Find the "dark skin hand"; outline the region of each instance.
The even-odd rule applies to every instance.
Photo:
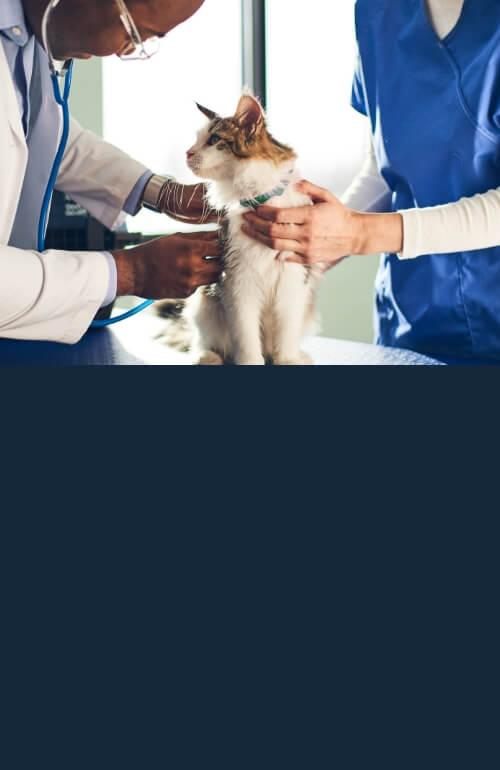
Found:
[[[153,299],[181,299],[189,297],[200,286],[209,285],[218,281],[222,270],[222,264],[220,258],[219,232],[202,232],[191,234],[178,234],[152,241],[132,249],[113,252],[118,274],[117,296],[135,296]]]

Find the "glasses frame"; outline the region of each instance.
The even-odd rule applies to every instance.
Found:
[[[146,43],[142,38],[131,14],[123,0],[115,0],[120,12],[120,20],[135,50],[129,54],[118,54],[119,58],[124,61],[145,60],[149,60],[158,52],[159,46],[159,37],[153,37],[146,41],[150,45],[156,45],[156,49],[151,52],[147,50]]]

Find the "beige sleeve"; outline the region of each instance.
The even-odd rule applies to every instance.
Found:
[[[401,259],[409,259],[428,254],[443,254],[491,248],[500,245],[500,187],[479,195],[441,206],[401,211],[404,222],[404,251],[399,255]],[[378,170],[371,134],[368,129],[366,157],[362,168],[342,197],[342,201],[350,208],[360,211],[382,212],[391,210],[391,192]]]
[[[429,254],[445,254],[491,248],[500,245],[500,187],[482,194],[463,199],[455,203],[428,208],[407,210],[401,212],[404,222],[404,247],[400,259],[410,259]]]

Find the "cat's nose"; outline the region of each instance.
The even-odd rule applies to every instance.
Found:
[[[196,153],[192,150],[188,150],[187,153],[187,159],[189,160],[193,158]]]

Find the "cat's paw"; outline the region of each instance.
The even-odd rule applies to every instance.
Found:
[[[224,362],[223,358],[218,354],[212,351],[208,351],[203,354],[200,358],[197,363],[198,366],[223,366]]]
[[[261,356],[257,356],[253,357],[243,357],[235,359],[235,364],[238,366],[265,366],[265,359]]]
[[[282,355],[275,357],[274,361],[274,365],[279,366],[308,366],[313,365],[313,360],[307,353],[301,352],[299,354],[291,356],[282,356]]]

